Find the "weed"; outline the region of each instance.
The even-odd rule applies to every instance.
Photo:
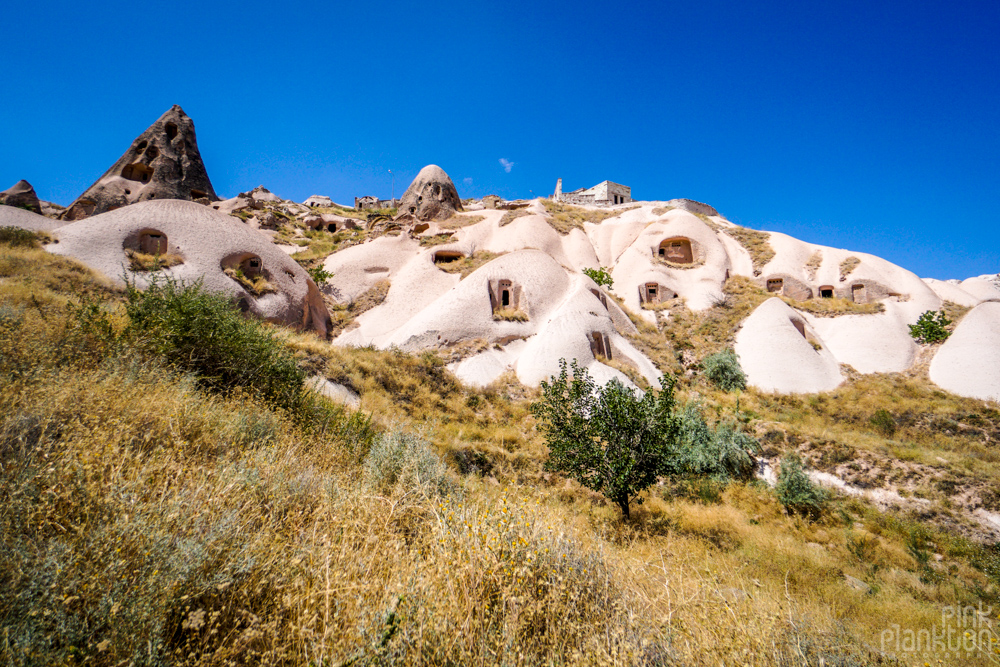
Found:
[[[523,322],[529,321],[528,314],[524,311],[520,309],[510,308],[502,308],[493,312],[493,321],[500,321]]]
[[[827,493],[811,481],[804,469],[800,456],[796,453],[789,453],[781,458],[778,481],[775,490],[780,503],[789,511],[816,519],[824,508],[828,499]]]
[[[861,263],[860,259],[854,256],[850,256],[843,260],[839,266],[840,276],[840,281],[842,282],[846,280],[848,275]]]
[[[725,391],[746,390],[746,376],[733,349],[728,348],[720,352],[705,357],[702,361],[705,376],[717,386]]]
[[[919,316],[916,324],[909,325],[910,336],[922,344],[931,344],[941,342],[945,340],[949,337],[950,333],[947,328],[952,322],[943,311],[926,311]]]
[[[155,254],[149,254],[131,250],[126,250],[126,254],[129,260],[131,270],[135,272],[142,272],[157,271],[161,269],[183,264],[183,258],[177,254],[169,253],[163,255]]]
[[[757,230],[736,226],[723,228],[722,231],[732,237],[747,249],[751,257],[755,276],[761,275],[763,267],[773,259],[775,253],[769,241],[769,234]]]

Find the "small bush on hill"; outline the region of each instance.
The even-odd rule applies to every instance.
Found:
[[[742,431],[732,422],[725,421],[712,428],[703,417],[701,407],[696,401],[687,402],[677,413],[679,423],[678,448],[676,455],[669,463],[668,471],[672,476],[685,478],[698,477],[708,477],[720,482],[735,480],[745,481],[753,477],[755,465],[751,454],[761,451],[758,441]]]
[[[782,457],[776,490],[778,499],[787,511],[814,518],[818,517],[822,511],[829,497],[827,492],[811,481],[804,469],[802,461],[799,455],[793,452]]]
[[[870,418],[869,422],[877,432],[886,437],[890,437],[894,435],[897,427],[895,420],[890,412],[880,407]]]
[[[334,277],[333,273],[326,270],[322,264],[319,264],[306,270],[312,280],[318,285],[322,285]]]
[[[949,337],[950,332],[945,328],[953,322],[947,317],[943,311],[925,311],[918,319],[916,324],[909,326],[910,335],[919,342],[925,344],[930,344],[943,341]]]
[[[35,233],[21,228],[10,226],[0,227],[0,242],[15,247],[23,247],[36,248],[40,246],[39,239]]]
[[[589,277],[599,286],[606,286],[610,289],[613,285],[613,280],[608,270],[604,266],[597,269],[585,268],[581,271]]]
[[[570,378],[564,358],[560,363],[560,375],[541,383],[542,399],[532,405],[532,411],[541,422],[539,428],[546,438],[550,453],[546,466],[549,470],[565,473],[586,487],[603,494],[620,508],[624,517],[629,517],[629,502],[641,502],[640,493],[652,485],[666,470],[668,462],[675,450],[678,430],[677,419],[674,414],[674,377],[662,376],[660,392],[647,391],[641,398],[615,378],[600,388],[585,370],[572,361]]]
[[[705,357],[702,362],[705,376],[717,386],[725,391],[746,390],[746,376],[741,367],[736,354],[730,347],[720,352]]]
[[[200,284],[182,285],[170,279],[156,281],[145,292],[132,285],[127,287],[125,307],[130,322],[125,334],[134,339],[139,346],[162,357],[173,367],[196,374],[202,384],[212,389],[223,391],[241,388],[260,396],[272,405],[288,408],[299,405],[306,377],[290,353],[274,335],[258,322],[244,318],[225,297],[205,291]]]
[[[362,474],[365,484],[374,490],[381,492],[386,492],[397,486],[407,491],[417,490],[429,495],[443,492],[447,487],[446,466],[428,441],[415,434],[403,432],[399,427],[381,435],[373,443],[364,461]]]

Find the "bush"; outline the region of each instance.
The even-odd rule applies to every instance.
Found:
[[[306,270],[312,280],[318,285],[322,285],[334,277],[333,273],[326,270],[322,264],[320,264]]]
[[[541,383],[542,398],[530,408],[541,423],[539,427],[546,438],[550,453],[546,465],[547,470],[565,473],[586,487],[603,494],[620,508],[625,517],[629,517],[629,502],[642,502],[638,495],[665,473],[676,450],[678,421],[674,413],[674,378],[662,375],[660,392],[647,391],[641,398],[615,378],[602,388],[597,386],[586,370],[572,362],[572,378],[568,377],[566,360],[560,361],[560,375]]]
[[[668,472],[677,477],[708,477],[718,482],[737,480],[744,481],[753,477],[756,463],[750,454],[760,452],[759,442],[728,421],[720,423],[713,430],[703,418],[700,405],[693,401],[688,403],[677,413],[679,426],[677,454],[668,465]]]
[[[892,437],[896,431],[896,423],[891,413],[884,409],[880,408],[870,417],[869,422],[874,428],[879,433],[885,437]]]
[[[746,376],[741,367],[737,356],[734,350],[728,348],[720,352],[706,356],[702,361],[705,376],[714,384],[725,391],[746,390]]]
[[[946,340],[951,333],[945,328],[953,322],[947,317],[943,311],[925,311],[918,319],[915,325],[909,325],[910,336],[919,342],[925,344],[930,344]]]
[[[601,267],[597,269],[584,268],[582,272],[589,277],[599,286],[606,286],[610,289],[613,285],[613,280],[610,274],[606,268]]]
[[[31,231],[17,227],[9,226],[0,227],[0,242],[15,247],[23,247],[36,248],[40,246],[40,242],[37,235]]]
[[[298,407],[303,399],[305,375],[279,340],[259,322],[244,318],[225,297],[205,291],[200,284],[182,285],[171,279],[155,280],[145,292],[131,284],[127,286],[125,306],[130,322],[125,333],[144,349],[162,357],[175,368],[195,374],[203,385],[213,390],[224,391],[241,388],[261,397],[276,407],[289,408]]]
[[[363,468],[363,477],[365,484],[376,491],[385,492],[397,486],[407,490],[419,490],[429,495],[443,492],[447,487],[446,467],[428,441],[414,434],[404,432],[396,427],[391,432],[382,434],[376,439],[364,461]]]
[[[791,452],[782,457],[776,490],[778,500],[788,511],[810,517],[815,519],[821,513],[828,499],[827,492],[812,482],[805,471],[800,457],[797,453]]]

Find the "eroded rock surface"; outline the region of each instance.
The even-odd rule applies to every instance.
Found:
[[[207,204],[218,199],[210,180],[198,149],[193,122],[178,105],[174,105],[134,141],[130,147],[107,172],[70,205],[61,217],[68,221],[78,220],[142,201],[170,199],[189,200]]]
[[[421,170],[402,196],[398,210],[401,216],[408,215],[422,221],[447,219],[457,212],[463,211],[461,200],[451,179],[444,170],[436,165],[428,165]]]
[[[7,190],[0,192],[0,204],[21,208],[38,214],[42,213],[40,202],[31,184],[25,180],[21,180]]]

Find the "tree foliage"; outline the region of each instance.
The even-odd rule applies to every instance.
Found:
[[[599,286],[606,286],[610,289],[613,285],[613,280],[608,270],[603,267],[598,268],[599,269],[584,268],[583,273],[589,277]]]
[[[801,458],[797,453],[791,452],[782,457],[775,491],[780,502],[789,511],[813,518],[819,516],[828,499],[828,493],[813,482],[805,471]]]
[[[620,508],[625,517],[629,517],[629,504],[642,502],[639,494],[669,472],[669,464],[676,452],[679,428],[678,419],[674,412],[674,377],[661,376],[659,392],[648,391],[640,397],[615,378],[602,388],[574,361],[568,370],[566,360],[560,360],[560,375],[541,383],[542,399],[532,405],[532,411],[540,421],[540,429],[547,439],[550,453],[546,466],[548,470],[565,473],[586,487],[603,494]]]
[[[745,390],[747,383],[746,376],[740,365],[738,358],[733,349],[729,348],[722,351],[706,356],[702,361],[705,376],[717,386],[725,391]]]
[[[944,341],[949,337],[950,332],[945,328],[953,322],[947,317],[943,311],[936,312],[928,310],[919,316],[916,324],[909,326],[910,335],[920,343],[929,344]]]

